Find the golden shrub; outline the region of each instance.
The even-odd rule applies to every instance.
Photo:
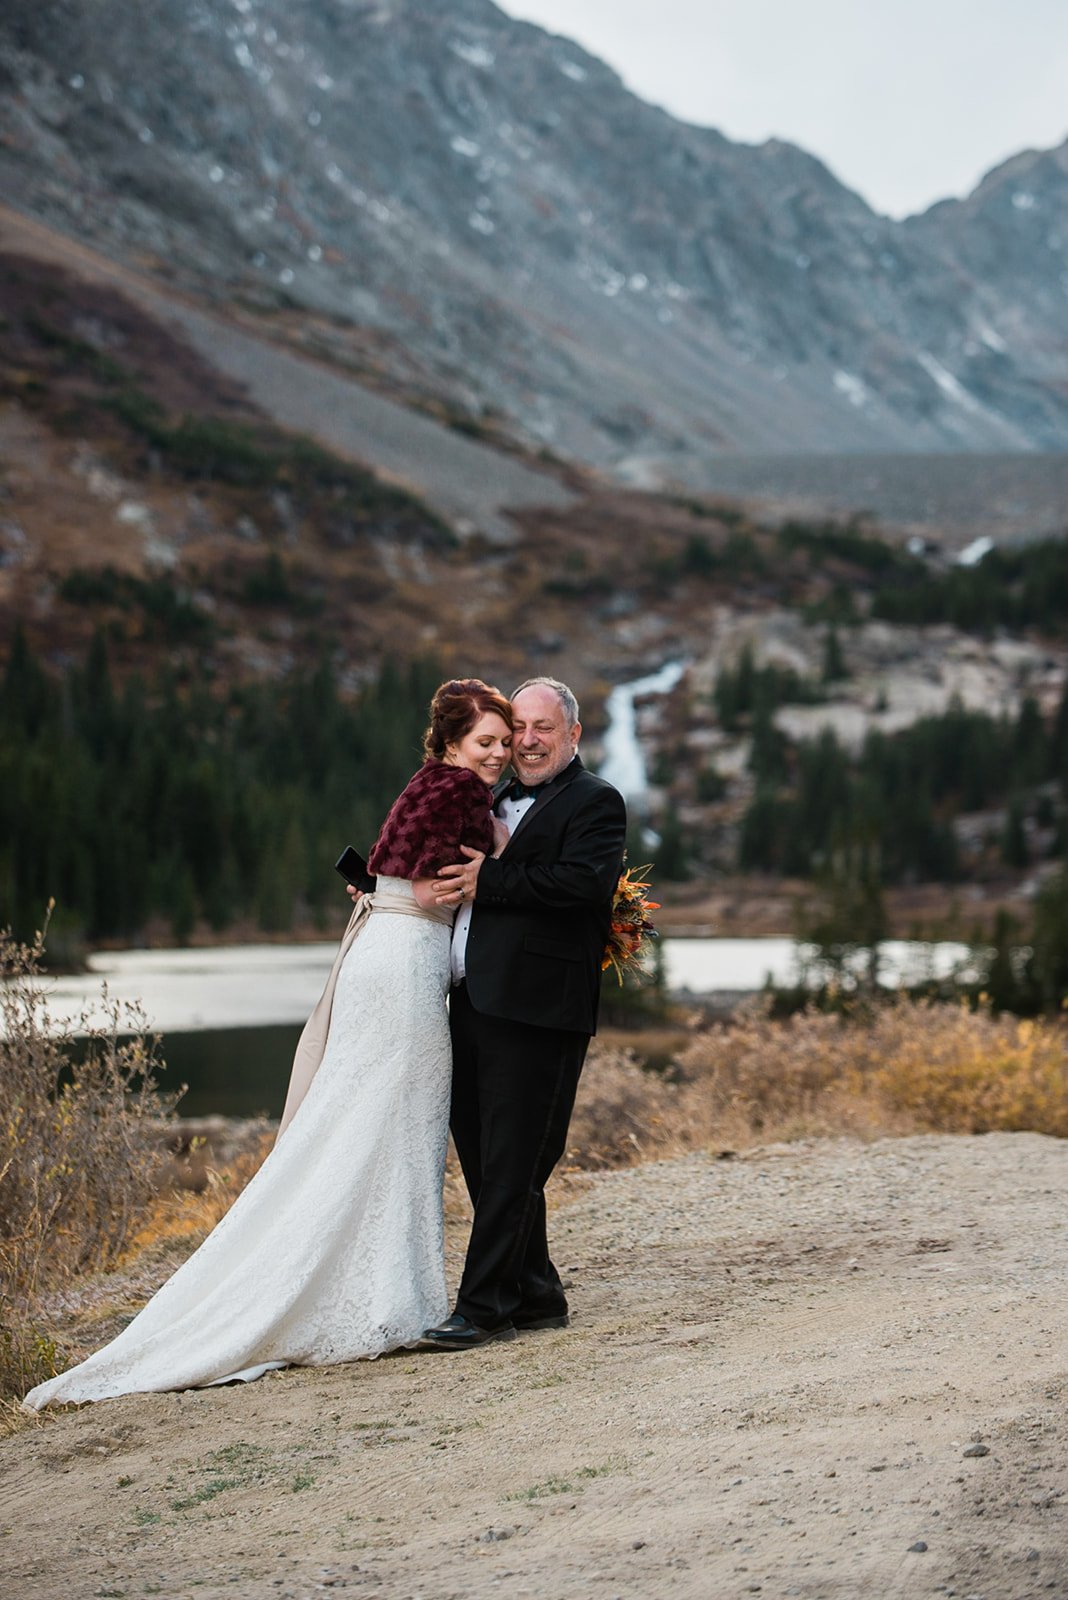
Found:
[[[779,1023],[756,1003],[728,1025],[699,1034],[679,1059],[679,1071],[702,1107],[701,1123],[709,1130],[781,1138],[804,1133],[855,1132],[872,1136],[911,1131],[972,1132],[1029,1130],[1060,1136],[1068,1135],[1068,1035],[1060,1021],[1025,1022],[954,1004],[921,1004],[899,998],[855,1016],[805,1011]]]
[[[642,1068],[630,1051],[594,1045],[584,1069],[568,1137],[565,1164],[587,1170],[625,1166],[692,1147],[683,1135],[686,1119],[684,1106],[685,1092],[680,1086]]]
[[[927,1027],[905,1026],[903,1017],[895,1017],[884,1031],[892,1033],[882,1066],[876,1069],[875,1084],[889,1105],[912,1113],[925,1128],[944,1132],[1035,1131],[1060,1137],[1068,1136],[1068,1036],[1058,1023],[1027,1021],[945,1006],[926,1009]]]
[[[43,1289],[114,1260],[130,1238],[154,1195],[154,1178],[164,1157],[158,1126],[176,1098],[159,1096],[155,1081],[160,1065],[155,1042],[145,1035],[145,1019],[136,1009],[106,1003],[107,1024],[95,1027],[82,1018],[73,1026],[56,1027],[48,1013],[46,987],[40,971],[45,939],[40,933],[32,945],[18,944],[8,932],[0,935],[0,1388],[14,1391],[28,1374],[36,1381],[54,1360],[48,1336],[35,1332],[35,1306]]]

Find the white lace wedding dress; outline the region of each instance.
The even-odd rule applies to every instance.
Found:
[[[374,909],[339,969],[324,1057],[291,1124],[242,1195],[202,1245],[112,1342],[79,1365],[32,1390],[24,1402],[29,1408],[247,1379],[288,1364],[322,1365],[375,1356],[411,1342],[448,1313],[443,1258],[442,1186],[447,1141],[451,1066],[447,1016],[450,934],[448,923]],[[410,882],[380,877],[377,892],[404,896],[416,910]]]

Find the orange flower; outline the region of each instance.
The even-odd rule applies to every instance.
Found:
[[[647,899],[648,882],[642,875],[650,869],[648,864],[638,869],[626,868],[620,876],[614,893],[610,929],[602,964],[602,970],[613,967],[621,986],[625,968],[640,957],[647,940],[658,935],[649,913],[661,908],[659,903]]]

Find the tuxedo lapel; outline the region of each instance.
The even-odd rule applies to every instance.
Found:
[[[530,807],[518,821],[509,839],[509,848],[527,826],[568,790],[570,784],[583,768],[580,758],[576,755],[559,779],[546,785]]]

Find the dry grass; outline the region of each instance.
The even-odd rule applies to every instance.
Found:
[[[132,1236],[155,1194],[155,1178],[165,1156],[159,1140],[159,1120],[171,1110],[175,1096],[162,1097],[156,1092],[157,1043],[145,1034],[145,1019],[136,1008],[108,1005],[108,1025],[94,1028],[83,1018],[71,1027],[56,1029],[48,1015],[46,987],[41,975],[44,935],[27,946],[0,932],[0,1083],[4,1090],[0,1119],[0,1393],[14,1393],[54,1371],[58,1355],[50,1335],[37,1327],[40,1296],[49,1289],[116,1260]]]
[[[202,1189],[167,1188],[153,1194],[125,1246],[104,1271],[88,1272],[63,1280],[11,1315],[11,1327],[0,1328],[0,1437],[41,1420],[20,1411],[16,1400],[35,1384],[82,1359],[113,1336],[209,1234],[259,1168],[273,1143],[274,1131],[264,1124],[237,1158],[223,1168],[208,1167],[206,1183]],[[9,1344],[9,1331],[17,1336]]]
[[[584,1076],[572,1129],[570,1159],[582,1167],[615,1166],[687,1150],[845,1133],[864,1138],[920,1132],[1034,1131],[1068,1137],[1068,1033],[1058,1021],[1027,1021],[951,1004],[917,1004],[902,999],[851,1017],[812,1011],[774,1022],[760,1001],[743,1008],[729,1023],[697,1033],[677,1055],[674,1070],[665,1080],[643,1071],[630,1052],[593,1048]]]
[[[961,1008],[944,1007],[939,1027],[926,1036],[906,1026],[904,1016],[895,1019],[897,1027],[889,1027],[887,1059],[875,1067],[875,1085],[887,1104],[917,1118],[924,1129],[948,1132],[1031,1131],[1068,1138],[1068,1036],[1062,1024],[1005,1017],[996,1020],[982,1013],[973,1016]]]
[[[673,1082],[640,1066],[633,1052],[618,1046],[604,1046],[593,1043],[584,1069],[570,1129],[565,1161],[568,1168],[589,1171],[625,1166],[695,1147],[689,1142],[687,1126],[690,1086]]]
[[[251,1127],[246,1148],[233,1160],[224,1165],[206,1163],[203,1183],[194,1189],[182,1185],[164,1189],[153,1197],[119,1262],[120,1266],[129,1265],[147,1252],[158,1254],[177,1242],[188,1242],[194,1249],[223,1217],[265,1160],[274,1141],[274,1129],[265,1121],[257,1120]]]
[[[727,1023],[686,1035],[668,1072],[649,1072],[626,1048],[595,1043],[584,1072],[565,1161],[553,1181],[549,1202],[558,1206],[583,1188],[590,1172],[700,1149],[717,1150],[810,1136],[851,1134],[865,1139],[917,1132],[979,1132],[1023,1129],[1068,1136],[1068,1032],[1057,1022],[1026,1022],[952,1005],[916,1004],[901,1000],[853,1017],[811,1012],[774,1022],[756,1001]],[[260,1165],[272,1137],[265,1127],[233,1164],[209,1173],[206,1188],[159,1193],[145,1206],[108,1273],[77,1277],[37,1308],[47,1334],[26,1317],[19,1324],[20,1349],[4,1357],[4,1394],[21,1393],[58,1362],[64,1366],[118,1331],[119,1319],[139,1307],[221,1218]],[[454,1156],[446,1175],[446,1214],[454,1250],[463,1236],[469,1209]],[[0,1401],[0,1433],[24,1420]],[[60,1356],[50,1341],[54,1336],[64,1347]]]

